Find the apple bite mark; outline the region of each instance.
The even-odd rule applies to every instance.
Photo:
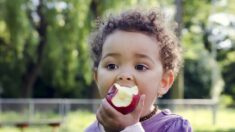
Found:
[[[120,85],[116,83],[117,84],[114,84],[117,89],[118,93],[118,96],[114,96],[112,99],[112,102],[115,102],[115,106],[118,107],[125,107],[129,105],[132,99],[133,94],[134,95],[137,95],[138,93],[138,88],[136,86],[129,88],[130,87],[120,86]]]
[[[137,86],[130,87],[120,86],[119,84],[115,83],[109,90],[107,95],[106,98],[109,103],[118,111],[124,114],[125,114],[129,113],[133,111],[137,105],[139,101],[140,97]]]

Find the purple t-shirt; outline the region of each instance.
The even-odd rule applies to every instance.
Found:
[[[163,110],[158,114],[149,119],[142,122],[141,123],[142,127],[144,128],[145,132],[192,132],[192,129],[190,124],[187,120],[182,118],[181,116],[174,114],[171,113],[171,111],[166,109],[167,110]],[[85,131],[88,132],[101,132],[97,121],[96,121],[88,127]]]

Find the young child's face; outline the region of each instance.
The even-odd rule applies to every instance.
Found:
[[[95,77],[100,94],[103,99],[107,95],[108,90],[114,83],[118,83],[123,86],[132,86],[137,85],[140,93],[146,95],[145,100],[145,108],[148,108],[142,113],[148,112],[155,101],[157,97],[157,95],[161,93],[164,89],[165,82],[164,77],[162,64],[160,60],[159,53],[159,48],[155,39],[142,33],[136,32],[116,31],[108,36],[104,42],[101,60],[95,73]]]

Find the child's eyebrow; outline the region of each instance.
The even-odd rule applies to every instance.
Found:
[[[115,57],[122,56],[118,53],[108,53],[106,54],[101,58],[104,59],[108,57]]]
[[[134,54],[135,57],[140,58],[147,59],[151,61],[153,64],[154,62],[153,58],[150,57],[144,54],[138,53]],[[118,53],[108,53],[104,55],[101,59],[104,59],[108,57],[119,57],[122,55]]]
[[[154,63],[154,60],[150,57],[144,54],[136,53],[135,56],[139,58],[145,58],[149,60]]]

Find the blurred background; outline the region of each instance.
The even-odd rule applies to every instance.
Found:
[[[176,31],[179,38],[184,49],[184,65],[173,86],[169,93],[159,100],[159,106],[163,108],[170,108],[176,113],[182,115],[190,121],[195,131],[235,131],[235,45],[235,0],[127,0],[123,1],[119,0],[0,0],[0,132],[29,131],[55,131],[72,132],[83,131],[91,122],[95,120],[95,111],[100,101],[96,86],[92,78],[91,62],[89,58],[88,39],[89,34],[95,26],[95,18],[106,15],[111,12],[115,13],[132,7],[159,8],[165,13],[167,20],[177,22],[179,26]]]

